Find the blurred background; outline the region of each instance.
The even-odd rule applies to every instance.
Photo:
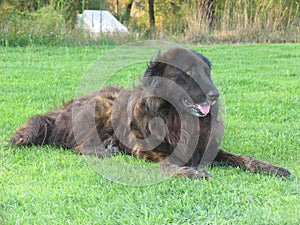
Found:
[[[256,43],[260,42],[267,43],[300,42],[300,31],[299,0],[177,0],[172,1],[144,0],[34,0],[30,1],[24,0],[0,0],[0,40],[2,46],[37,44],[86,44],[95,43],[118,44],[131,41],[150,39],[160,39],[191,44],[238,43]],[[129,34],[105,33],[95,36],[89,35],[81,29],[75,29],[76,19],[77,14],[85,12],[84,10],[107,10],[129,30]]]

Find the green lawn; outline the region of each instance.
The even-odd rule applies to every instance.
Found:
[[[81,81],[82,76],[99,56],[113,48],[112,46],[72,47],[44,47],[0,48],[0,105],[0,224],[227,224],[300,224],[300,106],[300,44],[261,45],[224,45],[191,47],[209,57],[213,64],[213,75],[222,93],[226,107],[226,132],[222,147],[229,151],[246,154],[283,166],[289,169],[293,175],[292,179],[286,180],[248,172],[237,168],[206,168],[214,177],[209,181],[173,178],[148,186],[128,186],[109,181],[91,169],[83,157],[70,151],[47,146],[24,148],[12,148],[6,143],[10,136],[28,117],[41,113],[61,104],[62,99],[67,100],[73,97]],[[140,62],[120,70],[108,82],[115,83],[127,86],[137,77],[141,75],[146,66],[146,62]],[[140,164],[136,160],[118,156],[121,161]]]

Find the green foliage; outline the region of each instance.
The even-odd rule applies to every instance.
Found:
[[[293,0],[240,0],[236,1],[230,0],[201,1],[187,0],[176,0],[172,1],[155,1],[154,7],[156,26],[156,39],[175,40],[190,43],[210,43],[227,42],[231,43],[268,42],[300,42],[300,22],[299,1]],[[37,0],[33,1],[13,0],[0,1],[0,35],[2,45],[27,45],[33,42],[45,44],[87,43],[94,42],[96,38],[90,38],[74,29],[76,14],[86,9],[103,9],[111,12],[128,27],[131,33],[122,43],[128,39],[141,40],[151,38],[148,9],[148,0],[121,0],[117,1],[111,0]],[[46,21],[55,25],[50,25],[47,30],[45,26],[40,30],[39,18],[44,16],[52,21]],[[107,35],[101,35],[96,42],[107,42]],[[120,38],[113,41],[120,44]],[[208,2],[214,2],[211,7]],[[109,37],[110,41],[116,37]]]
[[[21,46],[26,45],[33,43],[39,43],[43,44],[50,43],[60,43],[64,37],[66,33],[65,23],[63,17],[55,10],[50,6],[42,8],[35,13],[24,13],[16,11],[13,7],[8,7],[9,13],[2,13],[0,17],[2,24],[1,30],[2,30],[0,37],[1,37],[2,45],[17,45]],[[2,7],[2,12],[4,10]]]
[[[148,186],[140,187],[124,186],[107,180],[92,170],[81,156],[71,151],[48,146],[40,146],[21,148],[10,148],[6,142],[15,129],[31,116],[44,113],[55,106],[60,106],[61,99],[68,100],[73,97],[82,75],[101,54],[108,51],[114,46],[81,46],[77,47],[31,46],[20,48],[0,48],[1,73],[0,88],[0,217],[0,224],[244,224],[291,224],[300,225],[300,184],[299,117],[300,113],[299,102],[300,91],[299,86],[300,62],[299,44],[260,45],[218,45],[193,48],[210,58],[213,64],[213,76],[222,92],[226,107],[226,133],[222,147],[228,151],[246,154],[286,167],[293,173],[293,179],[288,180],[252,173],[236,168],[223,167],[207,168],[213,177],[210,181],[192,180],[172,178],[164,182]],[[118,72],[118,78],[110,81],[115,84],[129,84],[131,79],[140,76],[147,65],[138,62],[137,66],[131,65]],[[123,163],[145,163],[125,156],[117,156]],[[118,79],[122,74],[124,79]]]
[[[179,34],[184,32],[185,21],[183,20],[184,16],[184,12],[181,8],[181,4],[185,1],[179,0],[173,1],[155,1],[154,8],[155,13],[156,29],[158,36],[170,36],[174,34]],[[150,28],[148,14],[148,1],[142,0],[134,0],[134,6],[129,25],[133,30],[147,30],[148,34]]]

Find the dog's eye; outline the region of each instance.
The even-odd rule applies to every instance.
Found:
[[[189,104],[189,101],[186,99],[184,99],[184,103]]]
[[[191,71],[188,71],[185,73],[191,76],[192,75],[192,71],[190,70]]]

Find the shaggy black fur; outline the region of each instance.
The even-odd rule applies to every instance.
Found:
[[[112,156],[117,150],[142,159],[160,162],[163,173],[192,178],[209,178],[210,174],[203,170],[198,169],[199,164],[208,165],[229,165],[236,166],[256,172],[262,172],[287,177],[291,174],[288,170],[244,155],[239,155],[226,152],[219,148],[224,132],[218,99],[219,93],[210,77],[211,63],[207,58],[197,52],[180,48],[174,48],[162,54],[160,52],[147,68],[139,86],[130,90],[110,86],[92,94],[74,99],[60,108],[52,110],[44,115],[39,115],[31,118],[17,130],[10,140],[11,144],[15,146],[30,145],[41,145],[48,144],[70,148],[83,154],[91,154],[99,157]]]

